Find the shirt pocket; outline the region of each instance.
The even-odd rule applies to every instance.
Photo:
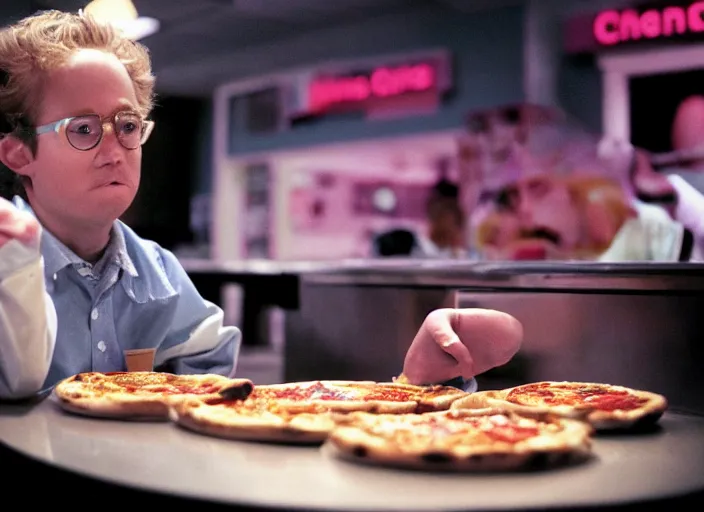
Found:
[[[162,344],[171,330],[178,305],[179,293],[171,286],[146,286],[137,279],[123,279],[121,285],[125,293],[117,295],[114,302],[116,331],[123,349],[159,348]]]
[[[138,277],[134,278],[128,275],[121,278],[121,284],[128,299],[137,304],[146,304],[150,302],[158,302],[165,303],[176,299],[179,293],[168,280],[165,276],[151,276],[148,278]]]

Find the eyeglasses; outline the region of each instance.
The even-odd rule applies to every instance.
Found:
[[[36,127],[34,132],[38,135],[54,132],[59,133],[64,133],[71,146],[80,151],[87,151],[93,149],[101,142],[106,129],[113,130],[120,144],[127,149],[132,150],[136,149],[147,141],[154,127],[154,121],[142,119],[138,114],[128,111],[122,111],[104,121],[98,114],[90,114],[66,118],[55,122]]]

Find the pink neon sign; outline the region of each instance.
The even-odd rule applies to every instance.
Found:
[[[646,39],[652,40],[686,34],[692,34],[704,32],[704,1],[693,2],[689,7],[675,6],[669,6],[658,9],[651,9],[641,12],[634,9],[620,10],[606,10],[601,12],[595,17],[592,28],[594,37],[599,44],[606,46],[612,46],[625,42]]]
[[[321,112],[336,105],[361,103],[374,99],[382,99],[401,96],[408,93],[429,91],[436,88],[438,80],[435,67],[426,63],[394,67],[381,67],[374,69],[371,73],[337,77],[323,77],[315,79],[309,86],[309,98],[310,110],[314,112]]]

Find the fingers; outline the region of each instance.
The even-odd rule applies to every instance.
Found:
[[[14,224],[10,225],[8,229],[2,229],[6,235],[16,239],[26,244],[29,244],[37,238],[38,234],[38,225],[35,219],[31,218],[25,218],[28,214],[21,212],[22,215],[16,220]]]
[[[19,210],[11,203],[5,200],[0,201],[0,246],[4,245],[11,240],[15,239],[27,245],[33,245],[38,241],[40,228],[38,221],[30,214]]]
[[[25,244],[30,245],[37,243],[39,239],[40,233],[40,226],[37,220],[29,214],[25,212],[21,213],[28,218],[25,221],[24,232],[18,236],[18,239]]]
[[[483,309],[456,309],[446,308],[433,311],[427,316],[406,355],[403,372],[411,383],[423,383],[440,382],[460,375],[466,379],[483,373],[492,368],[507,363],[519,349],[523,336],[523,328],[519,321],[511,315],[499,311]]]
[[[476,376],[490,369],[507,363],[519,351],[523,336],[523,328],[521,323],[514,317],[506,313],[494,310],[469,308],[456,310],[455,331],[468,350],[474,362],[474,369]]]
[[[456,322],[456,316],[457,310],[451,309],[439,309],[430,313],[426,319],[427,328],[434,341],[439,345],[446,354],[456,361],[460,374],[466,378],[473,376],[474,372],[474,362],[469,350],[462,342],[456,333],[453,326]]]

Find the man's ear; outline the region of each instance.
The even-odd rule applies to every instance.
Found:
[[[0,139],[0,162],[16,173],[22,175],[28,175],[27,167],[33,160],[33,156],[29,147],[19,139],[11,135],[6,135]]]

